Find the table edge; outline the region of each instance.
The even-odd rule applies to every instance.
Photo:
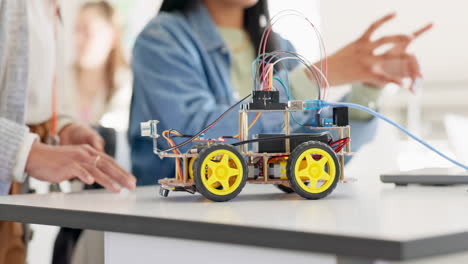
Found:
[[[276,249],[291,250],[373,259],[392,260],[396,261],[414,259],[459,252],[468,250],[468,233],[459,233],[406,241],[398,241],[316,233],[243,226],[159,218],[143,216],[133,216],[120,214],[63,209],[5,204],[0,204],[0,220],[36,224],[59,226],[63,227],[152,236],[157,236],[184,239],[263,247]]]

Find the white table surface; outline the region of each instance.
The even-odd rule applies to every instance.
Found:
[[[438,247],[437,243],[445,242],[455,244],[467,238],[465,234],[468,230],[468,194],[466,186],[450,187],[425,187],[419,186],[399,187],[389,184],[380,183],[378,177],[368,176],[354,183],[340,184],[333,194],[323,200],[313,201],[305,200],[294,194],[284,194],[270,185],[262,186],[248,185],[238,197],[230,202],[220,203],[208,201],[198,194],[179,193],[171,192],[168,198],[159,197],[157,187],[145,187],[129,193],[121,194],[112,194],[105,191],[94,191],[71,194],[27,195],[0,197],[0,220],[28,221],[43,224],[61,225],[75,227],[76,222],[99,222],[99,219],[62,219],[48,223],[40,208],[49,209],[43,213],[54,213],[53,209],[58,209],[62,212],[75,211],[73,218],[77,217],[76,211],[132,217],[144,217],[148,219],[189,221],[199,223],[225,225],[233,228],[238,227],[260,228],[309,234],[365,239],[391,242],[423,241],[438,238],[443,240],[432,240],[429,245]],[[399,252],[399,259],[418,257],[424,255],[452,253],[468,249],[466,243],[462,245],[452,245],[438,252],[423,251],[424,253]],[[124,233],[126,226],[132,226],[131,217],[121,221],[114,217],[121,225]],[[77,227],[110,231],[97,225]],[[28,207],[15,213],[6,212],[16,207],[21,208]],[[29,209],[32,209],[31,214],[37,215],[24,218]],[[104,221],[112,221],[112,216]]]

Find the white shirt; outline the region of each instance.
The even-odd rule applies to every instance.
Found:
[[[29,46],[29,74],[26,110],[26,123],[30,125],[39,124],[51,119],[52,115],[52,90],[54,77],[56,70],[56,65],[61,65],[60,61],[64,61],[56,54],[61,54],[60,50],[56,44],[54,33],[54,19],[52,2],[48,0],[28,0],[28,12]],[[22,182],[26,179],[25,170],[26,164],[32,145],[38,138],[37,134],[29,133],[25,136],[23,143],[18,152],[16,164],[13,171],[14,180],[18,182]],[[71,122],[71,118],[67,118],[69,111],[65,100],[60,100],[60,98],[67,98],[67,93],[66,88],[63,84],[63,75],[57,70],[57,94],[58,100],[57,105],[59,117],[57,124],[57,130],[60,131],[63,127]]]
[[[26,115],[26,123],[30,125],[39,124],[51,119],[52,115],[52,90],[54,75],[57,74],[57,102],[58,114],[61,116],[70,116],[72,111],[70,106],[67,103],[70,93],[68,88],[64,84],[64,66],[63,45],[57,45],[54,34],[54,19],[52,1],[48,0],[28,0],[28,5],[29,48],[30,59],[29,66],[29,82]],[[58,34],[58,44],[63,43],[62,38],[62,34]],[[57,20],[57,28],[61,29],[61,24]],[[58,124],[59,131],[63,124]]]

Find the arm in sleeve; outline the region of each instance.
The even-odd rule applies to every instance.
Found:
[[[183,43],[163,29],[152,29],[140,36],[135,45],[132,66],[134,74],[134,87],[131,110],[130,140],[140,140],[139,123],[148,120],[157,119],[161,122],[159,130],[176,129],[186,134],[196,133],[211,123],[232,105],[232,100],[227,100],[231,95],[224,95],[218,91],[213,91],[213,87],[209,87],[209,82],[201,64],[200,59],[189,43]],[[216,125],[206,132],[206,137],[232,136],[238,133],[238,108],[235,108]],[[258,123],[253,130],[263,127],[263,121]],[[164,140],[160,141],[166,146]]]
[[[352,145],[353,151],[358,151],[361,147],[370,142],[375,137],[378,121],[374,118],[366,113],[362,113],[351,109],[349,111],[350,116],[351,134]],[[316,99],[318,95],[316,83],[310,80],[305,71],[305,66],[294,64],[288,66],[290,86],[291,92],[294,98],[302,100],[310,100]],[[381,94],[381,89],[377,89],[361,84],[353,84],[351,92],[340,101],[345,101],[359,104],[376,109],[378,105],[378,101]],[[303,123],[310,122],[314,117],[311,115],[297,115],[296,119]],[[295,50],[292,44],[289,41],[282,39],[282,45],[286,50],[294,52]],[[310,128],[304,127],[299,127],[294,123],[295,132],[310,132]],[[332,117],[331,111],[326,109],[321,113],[325,117]],[[349,162],[349,157],[345,160]]]
[[[291,92],[294,98],[298,100],[316,100],[318,97],[318,88],[316,83],[309,79],[308,75],[306,74],[306,70],[305,66],[299,66],[292,70],[289,74],[289,80],[291,84]]]
[[[18,159],[18,153],[24,142],[25,135],[29,129],[20,123],[23,115],[24,99],[24,90],[26,86],[25,77],[27,66],[27,38],[28,34],[27,27],[27,22],[25,13],[26,1],[0,1],[0,24],[2,25],[0,31],[0,65],[0,103],[2,111],[0,118],[0,195],[8,194],[14,171],[16,167]]]
[[[310,79],[306,73],[306,66],[302,64],[297,60],[286,60],[285,64],[288,74],[287,80],[289,81],[289,87],[292,97],[297,100],[313,100],[317,99],[318,95],[318,88],[316,82]],[[289,40],[283,39],[281,36],[277,35],[280,41],[280,45],[281,49],[287,51],[295,53],[296,49]],[[282,74],[284,80],[285,79],[284,74]]]
[[[352,85],[351,91],[344,100],[347,102],[362,105],[366,107],[370,108],[376,111],[378,109],[379,101],[380,97],[382,93],[382,89],[371,87],[367,85],[358,83]],[[357,120],[365,121],[372,120],[373,116],[365,112],[355,109],[349,109],[349,113],[350,119]]]
[[[15,176],[21,179],[22,175],[14,175],[14,171],[21,170],[21,168],[16,168],[19,153],[21,148],[23,148],[23,144],[28,144],[27,139],[25,143],[25,141],[28,131],[27,127],[23,126],[11,121],[4,118],[0,118],[0,184],[9,184]],[[21,173],[24,173],[24,164]],[[27,151],[26,158],[30,151]]]
[[[299,65],[296,63],[288,63],[287,66],[289,73],[289,80],[291,93],[294,98],[300,100],[309,100],[316,99],[318,95],[317,83],[309,78],[305,71],[306,70],[305,66]],[[370,108],[376,110],[378,107],[379,100],[382,92],[382,89],[375,88],[361,83],[356,83],[352,85],[351,92],[345,97],[344,101],[362,105]],[[351,120],[368,121],[373,118],[370,114],[362,112],[358,110],[350,109],[349,113]],[[295,48],[290,41],[283,39],[279,35],[282,48],[288,51],[295,52]]]
[[[306,100],[316,99],[318,94],[316,86],[308,77],[304,67],[299,66],[289,73],[289,80],[291,84],[291,90],[292,94],[295,99]],[[374,110],[378,110],[379,100],[382,93],[381,89],[368,86],[368,85],[357,83],[352,85],[351,90],[345,98],[344,101],[365,106]],[[349,109],[349,116],[351,120],[368,121],[374,117],[366,112],[354,109]]]
[[[349,116],[351,128],[351,136],[353,151],[358,151],[363,146],[371,141],[375,136],[377,128],[377,120],[370,114],[354,109],[349,109]],[[342,101],[363,105],[371,108],[375,110],[377,108],[379,99],[381,94],[381,90],[361,84],[354,84],[350,93],[341,100]],[[292,91],[294,96],[299,95],[301,99],[315,99],[318,93],[313,90],[307,90],[303,88],[298,88],[300,84],[303,87],[311,87],[311,81],[307,77],[302,67],[298,67],[290,73],[290,79],[293,89]],[[329,110],[322,111],[322,116],[331,118],[333,113]],[[296,118],[304,121],[304,117],[299,117]],[[299,130],[304,130],[303,128]]]

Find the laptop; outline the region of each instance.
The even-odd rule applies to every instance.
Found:
[[[380,177],[381,181],[385,183],[393,183],[399,186],[405,186],[409,184],[414,184],[438,186],[442,186],[464,184],[468,184],[468,171],[462,169],[462,168],[455,167],[453,168],[428,168],[409,171],[402,171],[383,174]],[[454,151],[457,161],[459,161],[463,164],[468,164],[468,136],[468,118],[454,115],[447,115],[444,121],[451,149]]]

